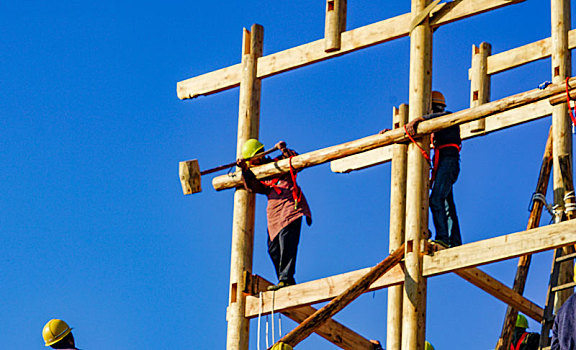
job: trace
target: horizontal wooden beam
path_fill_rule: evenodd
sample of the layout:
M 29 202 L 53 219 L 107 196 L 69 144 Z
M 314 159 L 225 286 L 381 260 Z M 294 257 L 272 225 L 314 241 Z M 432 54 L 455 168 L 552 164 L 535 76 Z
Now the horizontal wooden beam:
M 397 128 L 382 134 L 373 135 L 338 145 L 325 148 L 275 162 L 252 168 L 252 172 L 259 179 L 290 172 L 290 163 L 294 169 L 299 169 L 310 167 L 380 147 L 395 143 L 408 141 L 403 129 Z M 454 125 L 458 125 L 532 103 L 549 97 L 562 92 L 565 88 L 564 84 L 553 84 L 543 90 L 535 89 L 498 100 L 429 120 L 423 121 L 418 124 L 416 137 L 438 131 Z M 236 172 L 213 178 L 213 187 L 217 190 L 227 189 L 242 186 L 241 172 Z M 569 84 L 572 88 L 576 87 L 576 78 L 571 78 Z
M 487 60 L 487 73 L 491 75 L 515 68 L 538 60 L 546 58 L 551 56 L 551 38 L 547 38 L 526 45 L 503 52 L 489 56 Z M 576 29 L 569 31 L 569 49 L 574 49 L 576 46 Z
M 329 319 L 322 326 L 315 330 L 315 333 L 342 349 L 356 349 L 373 350 L 373 344 L 367 339 L 333 319 Z M 282 311 L 281 313 L 287 317 L 298 323 L 302 322 L 318 310 L 311 306 L 303 306 L 300 307 Z M 260 291 L 264 292 L 272 283 L 257 275 L 252 275 L 252 278 L 256 280 L 254 284 L 258 286 L 257 292 Z
M 552 107 L 547 100 L 542 100 L 523 106 L 510 110 L 495 114 L 485 118 L 485 130 L 482 132 L 472 132 L 473 122 L 465 123 L 460 126 L 461 132 L 461 138 L 464 140 L 479 136 L 483 136 L 490 133 L 535 120 L 548 116 L 552 113 Z M 346 173 L 367 168 L 388 162 L 392 159 L 392 146 L 386 146 L 340 159 L 331 162 L 331 171 L 338 173 Z
M 340 50 L 331 52 L 325 52 L 325 39 L 319 40 L 262 57 L 258 59 L 257 78 L 264 78 L 358 50 L 369 47 L 409 35 L 409 28 L 412 16 L 408 13 L 342 33 Z M 238 86 L 240 81 L 240 63 L 225 68 L 182 81 L 177 84 L 177 94 L 180 99 L 188 99 L 211 94 Z M 436 27 L 508 5 L 522 2 L 525 0 L 456 0 L 445 4 L 440 10 L 433 14 L 431 22 L 432 27 Z
M 471 243 L 437 252 L 433 256 L 425 255 L 423 259 L 423 277 L 428 277 L 471 268 L 482 265 L 566 246 L 576 243 L 576 221 L 572 220 L 560 223 Z M 330 300 L 343 292 L 350 285 L 370 269 L 364 269 L 296 285 L 277 291 L 274 303 L 276 311 L 280 311 Z M 376 290 L 403 283 L 405 277 L 402 270 L 397 266 L 372 284 L 368 291 Z M 246 317 L 256 317 L 259 311 L 260 299 L 248 296 L 246 300 Z M 508 303 L 518 303 L 518 300 L 510 300 L 510 292 L 499 292 L 497 288 L 485 288 L 487 292 Z M 272 299 L 272 293 L 268 292 L 262 295 L 262 311 L 265 315 L 271 311 Z M 523 302 L 518 307 L 526 310 L 528 315 L 537 312 L 537 308 L 532 306 L 528 303 Z

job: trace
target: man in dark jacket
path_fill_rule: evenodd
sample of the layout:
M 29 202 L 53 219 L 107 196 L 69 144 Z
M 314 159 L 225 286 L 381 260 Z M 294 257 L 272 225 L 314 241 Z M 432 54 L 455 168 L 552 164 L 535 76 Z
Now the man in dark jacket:
M 297 250 L 301 230 L 302 216 L 306 217 L 309 226 L 312 222 L 310 210 L 304 195 L 296 183 L 296 171 L 291 169 L 290 173 L 275 176 L 261 181 L 256 178 L 250 169 L 245 159 L 251 158 L 264 150 L 264 145 L 255 139 L 249 139 L 243 146 L 242 153 L 243 159 L 238 159 L 237 164 L 241 169 L 245 188 L 249 191 L 266 195 L 268 199 L 267 210 L 268 234 L 268 251 L 274 265 L 277 276 L 279 280 L 278 284 L 269 287 L 268 290 L 276 290 L 296 283 L 294 278 Z M 283 154 L 275 159 L 265 158 L 258 158 L 249 161 L 250 165 L 259 165 L 284 159 L 297 155 L 296 151 L 286 148 L 286 143 L 281 141 L 276 146 Z
M 446 247 L 454 247 L 462 244 L 460 229 L 453 196 L 453 186 L 458 177 L 460 169 L 459 162 L 460 160 L 459 153 L 461 146 L 460 130 L 458 124 L 432 134 L 434 150 L 434 160 L 432 178 L 432 190 L 430 195 L 429 204 L 436 232 L 436 242 Z M 405 125 L 408 135 L 413 136 L 418 123 L 422 121 L 446 115 L 452 113 L 445 110 L 446 105 L 444 96 L 439 91 L 432 91 L 432 113 L 418 118 Z
M 45 346 L 49 346 L 54 349 L 78 350 L 75 346 L 75 341 L 73 336 L 71 332 L 72 328 L 64 321 L 59 319 L 53 319 L 46 323 L 43 329 L 43 338 L 45 342 Z
M 576 295 L 572 295 L 559 309 L 555 318 L 552 331 L 551 350 L 576 350 Z M 576 271 L 576 264 L 575 266 L 575 273 Z M 576 280 L 576 273 L 575 275 L 575 282 Z

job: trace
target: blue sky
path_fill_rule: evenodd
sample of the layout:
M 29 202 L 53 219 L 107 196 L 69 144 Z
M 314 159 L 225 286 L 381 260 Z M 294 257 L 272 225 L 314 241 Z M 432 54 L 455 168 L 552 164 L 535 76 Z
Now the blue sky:
M 242 29 L 256 23 L 264 25 L 264 54 L 269 54 L 321 38 L 324 32 L 324 1 L 216 1 L 212 2 L 142 1 L 19 1 L 0 2 L 0 128 L 1 132 L 0 215 L 0 332 L 5 349 L 42 349 L 41 327 L 51 318 L 65 318 L 74 328 L 78 346 L 83 349 L 220 349 L 225 348 L 233 191 L 216 192 L 210 187 L 210 176 L 204 178 L 204 192 L 183 197 L 178 177 L 178 161 L 197 158 L 204 169 L 235 160 L 238 101 L 238 88 L 194 100 L 180 101 L 176 95 L 176 82 L 240 62 Z M 391 125 L 391 107 L 408 102 L 409 38 L 404 38 L 263 80 L 260 139 L 269 146 L 282 139 L 301 153 L 367 136 Z M 373 265 L 388 254 L 390 164 L 344 175 L 331 173 L 327 164 L 304 171 L 298 179 L 309 200 L 315 221 L 312 227 L 303 226 L 296 277 L 300 283 Z M 545 119 L 463 143 L 461 174 L 454 190 L 465 243 L 526 229 L 529 199 L 535 187 L 550 120 Z M 450 110 L 466 109 L 469 103 L 469 70 L 472 44 L 488 41 L 494 54 L 550 36 L 550 2 L 532 0 L 445 26 L 434 32 L 433 88 L 444 91 Z M 498 337 L 506 306 L 453 274 L 429 279 L 427 338 L 439 349 L 492 349 Z M 386 340 L 386 290 L 365 294 L 335 318 L 368 338 Z M 550 77 L 550 60 L 544 60 L 492 77 L 492 100 L 534 88 Z M 355 0 L 348 3 L 349 30 L 410 11 L 410 1 L 379 1 Z M 266 252 L 265 198 L 257 199 L 254 272 L 274 281 L 273 267 Z M 541 306 L 544 300 L 551 256 L 545 253 L 535 256 L 525 294 Z M 515 260 L 482 268 L 510 286 L 515 272 Z M 302 349 L 331 349 L 335 347 L 314 335 L 298 346 Z M 251 348 L 256 348 L 257 322 L 252 322 Z M 284 333 L 295 324 L 282 317 Z M 532 331 L 539 331 L 537 323 L 530 320 Z M 543 214 L 542 224 L 548 223 L 549 215 Z

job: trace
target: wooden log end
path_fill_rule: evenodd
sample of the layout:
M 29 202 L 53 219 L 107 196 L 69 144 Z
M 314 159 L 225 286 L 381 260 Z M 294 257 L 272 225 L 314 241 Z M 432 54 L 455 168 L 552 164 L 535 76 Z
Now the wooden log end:
M 201 178 L 199 166 L 197 159 L 192 159 L 194 160 L 184 161 L 179 163 L 179 173 L 183 194 L 186 195 L 201 192 Z

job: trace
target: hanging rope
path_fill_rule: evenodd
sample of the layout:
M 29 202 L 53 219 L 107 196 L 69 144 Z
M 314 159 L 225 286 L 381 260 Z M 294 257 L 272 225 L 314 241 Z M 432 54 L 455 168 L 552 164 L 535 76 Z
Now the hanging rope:
M 258 338 L 257 345 L 257 350 L 260 350 L 261 330 L 261 321 L 263 304 L 262 297 L 262 292 L 259 292 L 259 308 L 258 321 L 257 340 Z
M 293 189 L 292 193 L 295 204 L 295 210 L 298 209 L 298 205 L 301 200 L 302 196 L 302 192 L 300 188 L 297 183 L 297 173 L 294 169 L 292 165 L 292 160 L 293 156 L 290 156 L 289 161 L 290 173 L 293 184 Z
M 404 127 L 405 133 L 410 140 L 417 146 L 423 156 L 427 161 L 430 167 L 432 167 L 433 166 L 432 161 L 429 155 L 428 154 L 415 140 L 408 132 L 405 124 Z
M 274 332 L 275 334 L 274 325 L 274 309 L 275 295 L 275 291 L 273 291 L 272 294 L 272 306 L 271 310 L 272 326 L 272 344 L 275 344 L 275 339 Z

